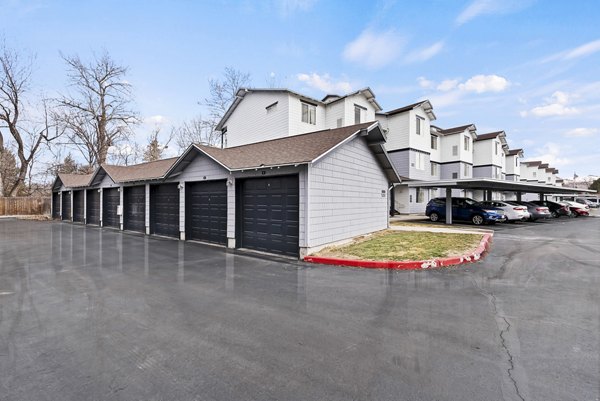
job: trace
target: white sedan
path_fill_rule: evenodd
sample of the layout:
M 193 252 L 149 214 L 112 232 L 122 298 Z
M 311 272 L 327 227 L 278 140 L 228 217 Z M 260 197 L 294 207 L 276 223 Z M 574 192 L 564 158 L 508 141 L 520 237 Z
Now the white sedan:
M 520 221 L 524 221 L 530 218 L 530 214 L 526 206 L 512 205 L 506 202 L 497 200 L 490 201 L 484 201 L 478 202 L 482 205 L 486 207 L 493 207 L 502 209 L 504 211 L 507 221 L 511 222 Z

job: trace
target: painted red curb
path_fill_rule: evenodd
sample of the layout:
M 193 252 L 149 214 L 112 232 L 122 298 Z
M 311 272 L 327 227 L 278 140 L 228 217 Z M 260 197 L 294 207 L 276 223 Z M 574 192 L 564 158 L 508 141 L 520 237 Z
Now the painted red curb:
M 492 232 L 484 235 L 478 247 L 473 251 L 461 256 L 418 261 L 375 261 L 357 260 L 333 258 L 314 256 L 308 256 L 304 257 L 304 261 L 312 263 L 356 267 L 380 269 L 411 270 L 419 270 L 443 267 L 451 266 L 475 262 L 479 260 L 489 251 L 493 236 Z

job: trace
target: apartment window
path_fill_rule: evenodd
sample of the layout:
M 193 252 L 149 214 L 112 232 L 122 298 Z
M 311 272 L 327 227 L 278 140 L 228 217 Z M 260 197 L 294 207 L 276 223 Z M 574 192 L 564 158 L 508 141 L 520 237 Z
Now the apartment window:
M 457 179 L 458 177 L 458 172 L 453 172 L 452 175 L 452 179 Z
M 454 156 L 458 156 L 458 147 L 459 146 L 455 145 L 453 146 L 452 147 L 452 155 Z
M 416 119 L 416 133 L 417 135 L 421 135 L 421 132 L 424 119 L 421 117 L 417 116 Z
M 534 172 L 532 173 L 533 177 L 536 177 L 538 175 L 536 174 L 538 173 Z
M 498 142 L 494 142 L 495 146 L 495 155 L 498 155 Z
M 437 145 L 438 141 L 438 137 L 434 135 L 431 135 L 431 149 L 435 150 L 439 147 Z
M 355 124 L 357 124 L 361 123 L 361 118 L 363 111 L 366 112 L 366 108 L 363 107 L 355 104 L 354 107 Z
M 431 163 L 431 176 L 437 176 L 438 174 L 438 165 L 435 163 Z
M 425 165 L 425 155 L 419 152 L 416 152 L 415 155 L 415 168 L 419 170 L 425 170 L 424 163 Z
M 518 162 L 518 158 L 515 158 L 515 167 L 519 165 Z
M 466 136 L 464 138 L 464 149 L 465 151 L 469 151 L 470 142 L 470 138 Z
M 416 202 L 419 203 L 423 203 L 424 201 L 425 196 L 425 191 L 421 188 L 417 188 L 416 191 L 417 194 L 416 199 L 417 197 Z
M 316 106 L 314 105 L 302 102 L 301 104 L 302 114 L 302 122 L 314 125 L 316 125 Z
M 469 173 L 469 165 L 465 164 L 464 163 L 463 172 L 464 176 L 467 177 L 468 177 Z

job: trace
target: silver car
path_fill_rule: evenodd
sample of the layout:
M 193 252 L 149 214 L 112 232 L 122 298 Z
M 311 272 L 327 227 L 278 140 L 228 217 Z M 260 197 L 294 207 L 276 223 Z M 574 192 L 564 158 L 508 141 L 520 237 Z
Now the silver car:
M 530 214 L 525 206 L 517 205 L 512 205 L 504 201 L 496 200 L 490 201 L 483 201 L 479 204 L 489 207 L 501 208 L 504 212 L 508 222 L 523 221 L 530 219 Z

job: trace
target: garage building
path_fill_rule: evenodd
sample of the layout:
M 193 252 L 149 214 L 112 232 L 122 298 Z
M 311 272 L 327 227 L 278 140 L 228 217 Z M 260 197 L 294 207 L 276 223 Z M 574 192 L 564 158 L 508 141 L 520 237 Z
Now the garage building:
M 385 136 L 377 121 L 223 149 L 201 145 L 191 145 L 181 157 L 129 166 L 102 165 L 91 177 L 86 193 L 86 213 L 91 216 L 86 222 L 99 221 L 104 226 L 187 240 L 204 242 L 289 256 L 301 257 L 324 246 L 388 228 L 389 188 L 400 180 L 384 149 Z M 98 221 L 92 211 L 100 210 Z

